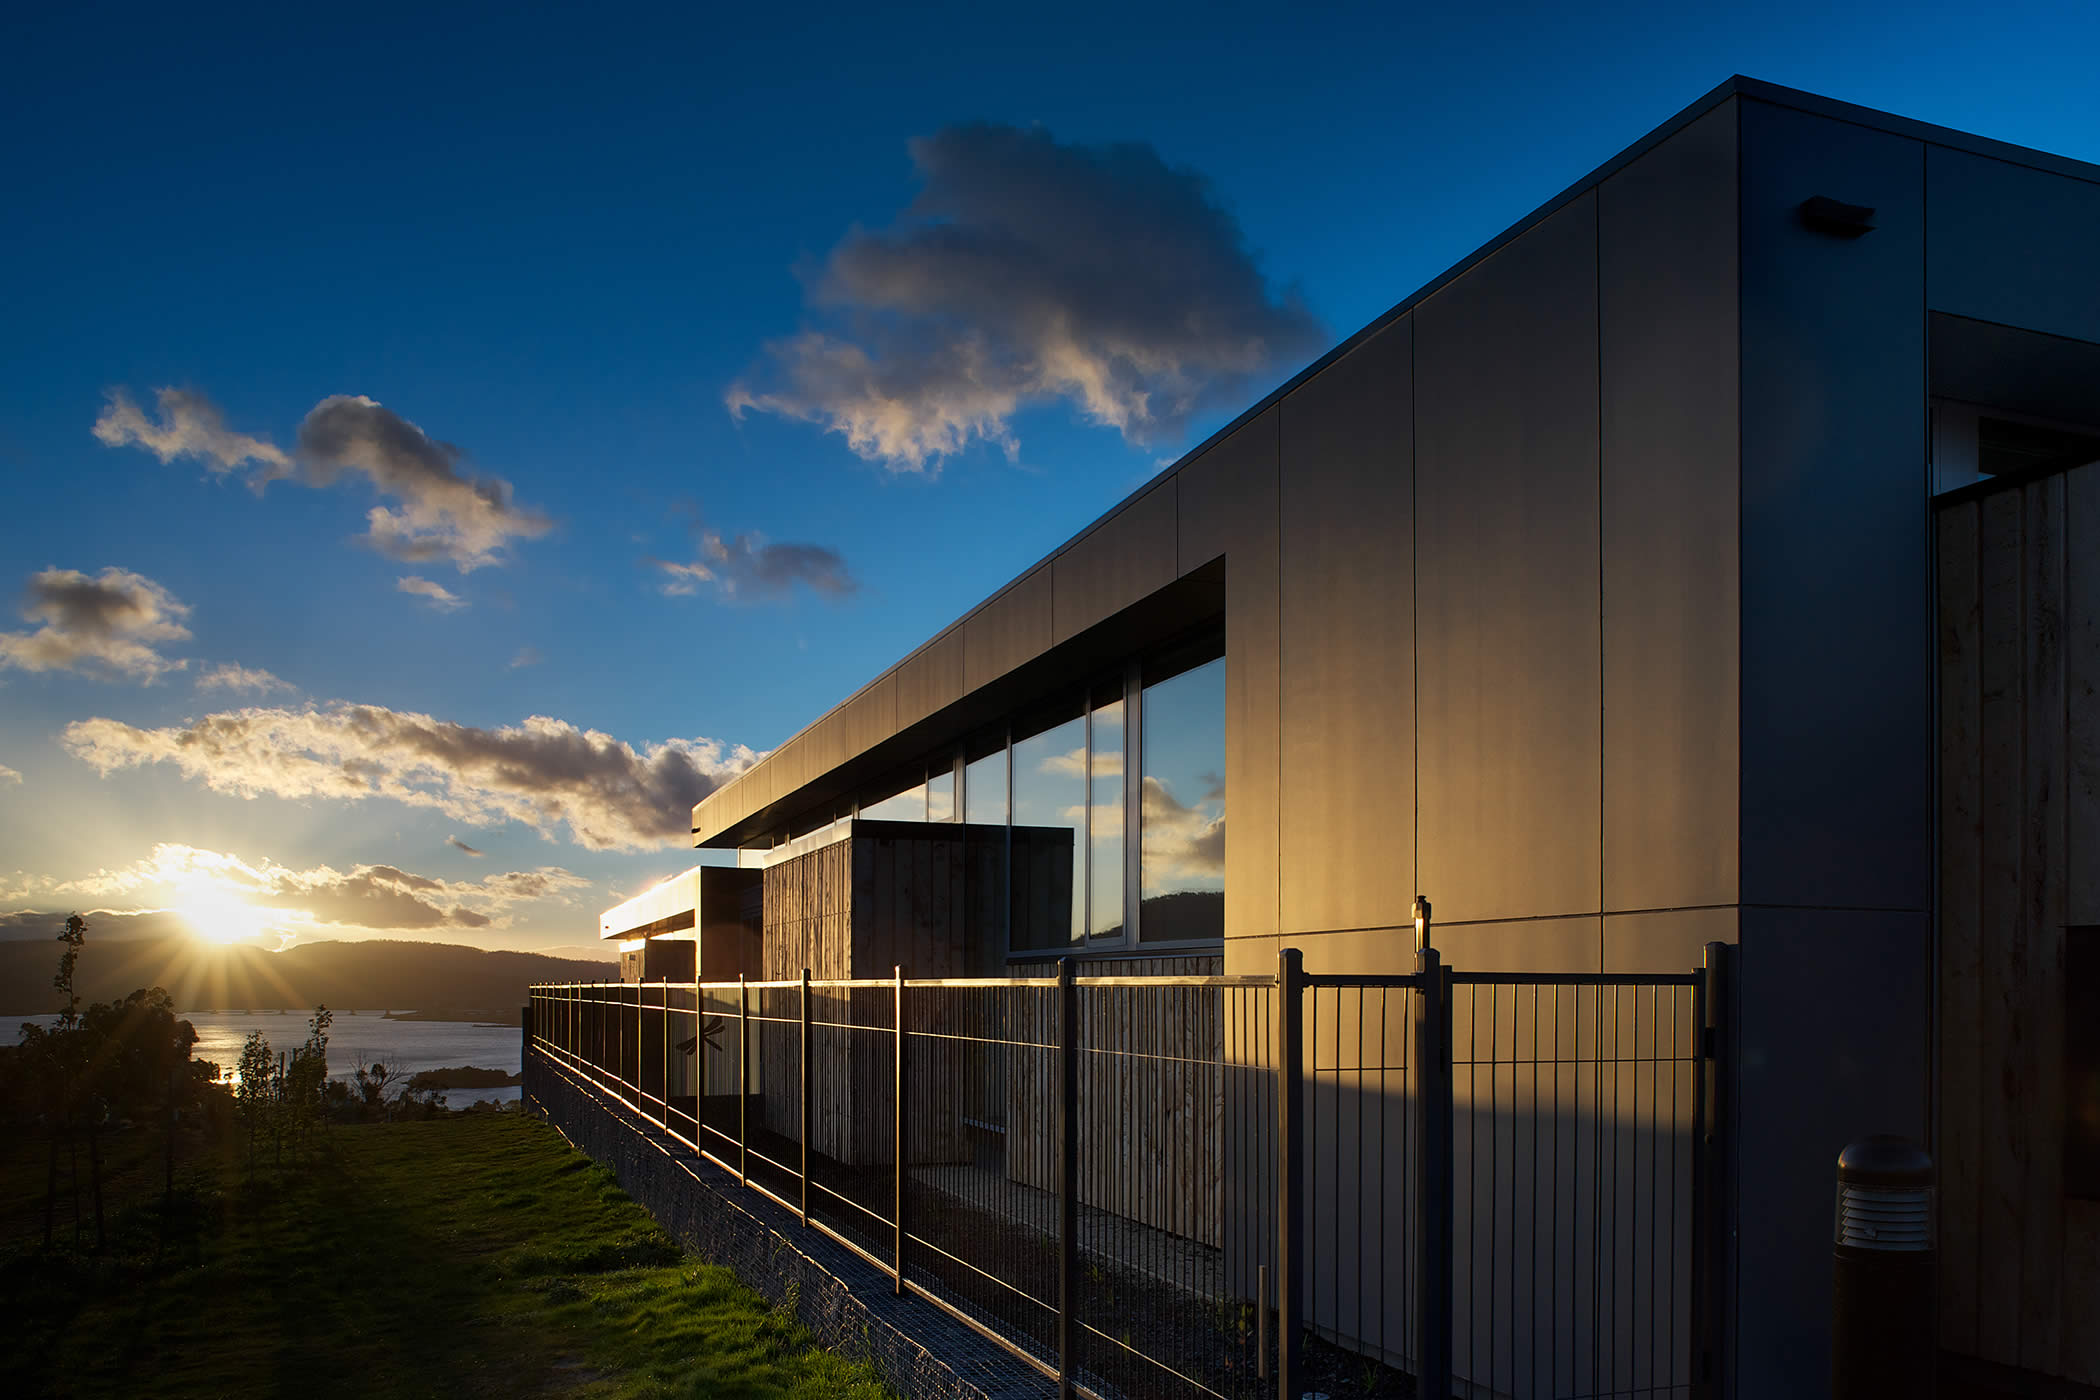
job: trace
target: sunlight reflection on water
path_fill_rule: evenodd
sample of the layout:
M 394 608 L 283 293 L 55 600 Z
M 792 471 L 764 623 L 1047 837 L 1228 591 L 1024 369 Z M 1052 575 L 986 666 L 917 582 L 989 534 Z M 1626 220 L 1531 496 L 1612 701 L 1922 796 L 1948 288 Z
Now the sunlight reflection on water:
M 331 1077 L 349 1080 L 362 1053 L 366 1063 L 379 1062 L 413 1071 L 468 1065 L 518 1074 L 521 1062 L 521 1032 L 516 1028 L 461 1022 L 388 1020 L 379 1009 L 335 1013 L 328 1050 Z M 216 1062 L 229 1079 L 248 1032 L 260 1029 L 275 1052 L 289 1053 L 305 1040 L 308 1015 L 297 1012 L 181 1012 L 200 1035 L 192 1056 Z M 455 1109 L 477 1101 L 508 1103 L 519 1099 L 518 1087 L 446 1090 L 447 1105 Z M 32 1019 L 48 1023 L 51 1018 L 0 1017 L 0 1043 L 16 1044 L 21 1026 Z

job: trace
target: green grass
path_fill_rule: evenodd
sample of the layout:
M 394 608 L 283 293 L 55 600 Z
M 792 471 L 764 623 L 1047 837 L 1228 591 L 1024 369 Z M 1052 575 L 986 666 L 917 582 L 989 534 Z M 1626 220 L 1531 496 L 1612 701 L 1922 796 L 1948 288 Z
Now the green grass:
M 9 1340 L 0 1347 L 0 1394 L 68 1396 L 389 1396 L 828 1397 L 874 1400 L 887 1394 L 870 1370 L 827 1353 L 726 1271 L 688 1258 L 610 1178 L 545 1125 L 515 1113 L 330 1130 L 312 1162 L 247 1180 L 231 1152 L 192 1167 L 163 1251 L 157 1201 L 118 1213 L 110 1253 L 99 1259 L 12 1249 L 0 1277 Z

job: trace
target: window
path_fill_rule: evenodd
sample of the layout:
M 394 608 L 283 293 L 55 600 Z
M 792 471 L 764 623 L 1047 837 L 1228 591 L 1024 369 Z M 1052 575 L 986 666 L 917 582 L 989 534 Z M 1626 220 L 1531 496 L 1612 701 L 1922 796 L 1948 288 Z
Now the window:
M 965 821 L 970 824 L 1005 825 L 1008 819 L 1007 751 L 1002 737 L 985 751 L 975 752 L 965 767 L 964 782 Z
M 1222 631 L 1214 628 L 1190 641 L 1098 677 L 1089 685 L 864 790 L 857 815 L 868 820 L 963 823 L 972 956 L 1041 955 L 1076 949 L 1218 942 L 1223 937 L 1224 763 L 1224 668 Z
M 887 794 L 870 801 L 863 799 L 858 814 L 862 819 L 875 820 L 923 822 L 928 819 L 927 787 L 921 769 L 916 780 L 910 774 L 900 774 L 876 789 L 877 793 Z
M 1222 939 L 1224 923 L 1225 788 L 1224 783 L 1224 660 L 1220 657 L 1152 681 L 1144 687 L 1140 730 L 1143 750 L 1140 805 L 1141 885 L 1138 930 L 1141 941 L 1149 943 Z
M 1085 862 L 1087 787 L 1087 716 L 1073 713 L 1014 741 L 1012 756 L 1011 904 L 1010 939 L 1013 950 L 1044 951 L 1083 943 L 1086 935 Z

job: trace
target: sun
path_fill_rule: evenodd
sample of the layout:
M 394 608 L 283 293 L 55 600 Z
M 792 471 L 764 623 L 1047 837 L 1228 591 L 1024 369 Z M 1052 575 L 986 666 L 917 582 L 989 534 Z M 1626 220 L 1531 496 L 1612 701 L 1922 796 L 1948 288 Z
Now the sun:
M 278 911 L 253 906 L 231 891 L 212 888 L 192 888 L 173 907 L 201 940 L 221 944 L 245 943 L 257 939 L 281 919 Z

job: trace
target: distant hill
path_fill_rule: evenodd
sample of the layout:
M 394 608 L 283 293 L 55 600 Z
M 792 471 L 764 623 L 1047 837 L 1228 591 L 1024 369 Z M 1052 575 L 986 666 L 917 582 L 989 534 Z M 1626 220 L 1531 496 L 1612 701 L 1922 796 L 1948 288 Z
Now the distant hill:
M 512 951 L 489 951 L 453 944 L 383 940 L 300 944 L 279 953 L 248 946 L 208 945 L 186 935 L 96 940 L 91 930 L 77 973 L 83 1002 L 107 1001 L 144 986 L 164 986 L 181 1010 L 309 1010 L 319 1002 L 334 1007 L 517 1012 L 528 986 L 536 982 L 617 980 L 615 961 L 588 961 Z M 51 982 L 61 949 L 55 940 L 0 941 L 0 1015 L 33 1015 L 57 1010 Z

